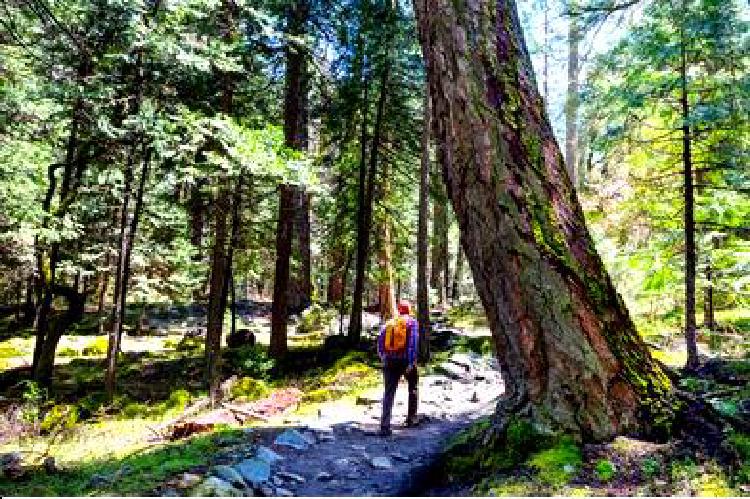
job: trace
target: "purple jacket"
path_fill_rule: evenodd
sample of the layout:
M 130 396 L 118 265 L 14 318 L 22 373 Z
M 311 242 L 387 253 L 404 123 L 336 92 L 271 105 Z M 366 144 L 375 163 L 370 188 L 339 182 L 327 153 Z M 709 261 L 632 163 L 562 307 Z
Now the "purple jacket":
M 377 348 L 378 354 L 381 360 L 392 359 L 398 359 L 407 360 L 410 366 L 416 364 L 419 337 L 417 320 L 412 317 L 407 317 L 407 330 L 408 338 L 406 351 L 399 353 L 389 353 L 385 351 L 384 345 L 386 329 L 386 325 L 381 326 L 377 343 Z

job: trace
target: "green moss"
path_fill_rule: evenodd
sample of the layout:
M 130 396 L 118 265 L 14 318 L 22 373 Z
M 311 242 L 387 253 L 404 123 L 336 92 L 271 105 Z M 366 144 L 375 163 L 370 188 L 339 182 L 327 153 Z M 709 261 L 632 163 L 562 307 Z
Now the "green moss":
M 521 419 L 514 419 L 510 421 L 503 435 L 495 435 L 490 418 L 483 418 L 451 439 L 446 447 L 444 465 L 445 472 L 452 476 L 471 477 L 511 468 L 519 464 L 532 452 L 537 449 L 547 441 L 536 433 L 528 421 Z
M 567 437 L 563 437 L 552 447 L 542 451 L 530 457 L 527 463 L 537 469 L 537 476 L 539 480 L 548 485 L 555 487 L 560 487 L 568 482 L 575 474 L 582 464 L 582 455 L 580 449 L 575 443 L 572 438 Z
M 64 347 L 57 352 L 57 355 L 61 357 L 77 357 L 81 355 L 81 352 L 73 348 L 69 347 Z
M 79 421 L 79 412 L 76 406 L 75 406 L 65 404 L 53 405 L 45 415 L 40 424 L 41 431 L 45 433 L 54 432 L 72 428 Z
M 8 358 L 19 357 L 24 356 L 24 352 L 12 346 L 8 345 L 2 345 L 0 348 L 0 358 Z
M 600 459 L 596 464 L 594 468 L 595 473 L 598 479 L 604 482 L 608 482 L 612 480 L 616 474 L 616 467 L 612 462 L 607 459 Z
M 182 338 L 179 342 L 176 347 L 176 351 L 181 352 L 196 352 L 204 348 L 205 344 L 205 340 L 199 337 L 186 337 L 188 336 Z
M 170 338 L 165 340 L 163 344 L 163 348 L 168 349 L 175 349 L 179 346 L 179 342 L 174 339 Z
M 231 394 L 233 398 L 239 398 L 245 400 L 256 400 L 266 396 L 271 392 L 268 386 L 264 381 L 255 379 L 250 377 L 241 377 L 231 388 Z
M 106 355 L 108 347 L 108 338 L 105 336 L 96 338 L 83 348 L 82 353 L 85 356 L 93 356 Z

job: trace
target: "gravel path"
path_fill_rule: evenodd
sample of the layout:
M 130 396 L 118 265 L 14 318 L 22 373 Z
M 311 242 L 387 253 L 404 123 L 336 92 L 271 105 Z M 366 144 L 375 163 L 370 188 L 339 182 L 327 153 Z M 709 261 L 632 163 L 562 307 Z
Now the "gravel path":
M 284 421 L 284 425 L 255 428 L 256 447 L 253 455 L 245 455 L 229 465 L 211 468 L 193 493 L 197 495 L 249 495 L 304 496 L 375 496 L 416 494 L 431 487 L 427 481 L 428 471 L 439 458 L 447 439 L 480 417 L 491 413 L 504 387 L 494 360 L 473 354 L 457 353 L 436 369 L 437 373 L 420 378 L 420 424 L 413 428 L 405 428 L 407 389 L 404 381 L 398 388 L 393 415 L 393 435 L 384 438 L 376 435 L 379 425 L 381 388 L 371 390 L 359 397 L 357 403 L 333 402 L 323 405 L 317 415 Z M 231 478 L 236 470 L 243 479 Z

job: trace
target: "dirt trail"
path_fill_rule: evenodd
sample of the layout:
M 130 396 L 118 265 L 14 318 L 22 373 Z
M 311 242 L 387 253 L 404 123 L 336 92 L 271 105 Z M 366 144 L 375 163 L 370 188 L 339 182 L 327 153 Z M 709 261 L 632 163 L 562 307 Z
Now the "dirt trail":
M 359 397 L 357 403 L 333 402 L 323 405 L 317 415 L 284 420 L 284 424 L 254 428 L 257 445 L 251 453 L 236 457 L 222 466 L 211 468 L 195 491 L 204 495 L 246 495 L 252 490 L 255 495 L 345 496 L 404 495 L 428 489 L 431 484 L 423 483 L 429 469 L 440 456 L 446 440 L 478 418 L 493 411 L 496 399 L 502 393 L 503 385 L 494 360 L 474 354 L 455 353 L 450 360 L 435 368 L 436 373 L 420 378 L 419 413 L 423 419 L 417 427 L 405 428 L 407 388 L 403 380 L 398 390 L 393 415 L 393 435 L 384 438 L 376 435 L 379 426 L 381 387 L 373 389 Z M 245 482 L 232 478 L 232 470 L 239 472 Z

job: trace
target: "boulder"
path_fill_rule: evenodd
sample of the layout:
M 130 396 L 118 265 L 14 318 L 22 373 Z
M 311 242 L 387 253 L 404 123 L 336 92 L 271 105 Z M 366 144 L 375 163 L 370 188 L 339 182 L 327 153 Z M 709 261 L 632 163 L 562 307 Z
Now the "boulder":
M 315 442 L 311 442 L 310 439 L 298 431 L 291 429 L 287 429 L 276 437 L 274 441 L 275 445 L 290 447 L 299 450 L 306 450 Z
M 269 481 L 271 472 L 269 463 L 257 458 L 251 458 L 242 461 L 234 466 L 238 472 L 239 472 L 246 483 L 254 488 L 258 488 L 262 484 Z
M 389 458 L 384 456 L 378 456 L 370 458 L 370 463 L 373 468 L 380 469 L 391 469 L 393 466 Z
M 196 487 L 193 491 L 192 496 L 201 497 L 243 497 L 247 495 L 245 491 L 240 490 L 234 487 L 229 483 L 215 476 L 210 476 Z
M 211 471 L 212 474 L 231 484 L 233 486 L 239 489 L 245 488 L 245 481 L 242 474 L 241 474 L 234 468 L 230 466 L 224 465 L 219 465 L 214 467 Z
M 275 452 L 271 449 L 265 446 L 259 446 L 256 452 L 255 456 L 256 458 L 266 462 L 270 465 L 276 462 L 284 459 L 282 456 Z

